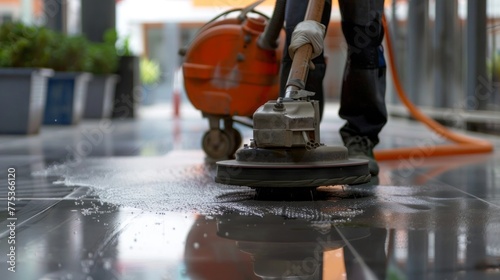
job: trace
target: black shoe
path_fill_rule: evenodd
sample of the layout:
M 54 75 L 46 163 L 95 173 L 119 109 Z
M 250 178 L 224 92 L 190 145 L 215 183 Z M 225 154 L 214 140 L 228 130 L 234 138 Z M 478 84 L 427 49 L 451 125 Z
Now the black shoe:
M 374 145 L 366 136 L 362 137 L 363 136 L 353 136 L 345 139 L 345 146 L 347 147 L 348 151 L 349 158 L 365 159 L 369 161 L 369 171 L 372 176 L 377 176 L 379 172 L 379 167 L 374 157 L 373 150 Z

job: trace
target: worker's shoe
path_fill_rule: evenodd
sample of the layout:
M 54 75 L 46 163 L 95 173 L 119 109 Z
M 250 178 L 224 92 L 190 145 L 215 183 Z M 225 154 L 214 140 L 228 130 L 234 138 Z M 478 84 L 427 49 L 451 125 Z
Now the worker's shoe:
M 361 159 L 365 159 L 369 161 L 369 171 L 372 176 L 377 176 L 379 172 L 379 167 L 374 157 L 373 150 L 374 146 L 368 137 L 364 136 L 353 136 L 345 139 L 345 145 L 348 151 L 349 158 Z

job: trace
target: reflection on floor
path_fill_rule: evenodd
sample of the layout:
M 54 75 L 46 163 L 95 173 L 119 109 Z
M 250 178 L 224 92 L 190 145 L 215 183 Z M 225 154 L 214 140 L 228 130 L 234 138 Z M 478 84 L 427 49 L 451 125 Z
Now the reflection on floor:
M 75 127 L 44 127 L 40 136 L 0 136 L 0 197 L 2 204 L 0 215 L 0 279 L 387 279 L 500 279 L 500 187 L 497 183 L 500 153 L 427 159 L 417 157 L 381 163 L 381 173 L 368 184 L 359 186 L 331 186 L 318 188 L 313 197 L 291 201 L 256 199 L 255 191 L 249 188 L 220 185 L 213 182 L 214 164 L 205 161 L 199 142 L 208 125 L 197 112 L 185 111 L 180 119 L 174 119 L 164 107 L 150 107 L 139 120 L 87 121 Z M 420 125 L 406 120 L 391 119 L 381 136 L 380 148 L 415 145 L 432 142 L 438 144 L 442 141 Z M 333 110 L 328 110 L 322 125 L 322 141 L 329 145 L 339 144 L 338 129 L 342 124 Z M 16 175 L 15 213 L 8 213 L 8 172 Z M 239 126 L 246 143 L 251 136 L 251 129 Z M 497 138 L 482 136 L 489 139 L 499 148 L 500 142 Z

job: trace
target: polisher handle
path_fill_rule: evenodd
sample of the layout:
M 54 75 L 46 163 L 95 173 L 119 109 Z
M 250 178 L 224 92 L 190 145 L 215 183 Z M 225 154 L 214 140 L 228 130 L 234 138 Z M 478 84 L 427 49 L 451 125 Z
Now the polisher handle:
M 290 97 L 291 92 L 299 90 L 304 89 L 309 69 L 309 64 L 312 56 L 313 48 L 311 44 L 306 44 L 297 49 L 294 55 L 290 72 L 288 78 L 286 88 L 285 96 Z M 307 9 L 304 20 L 314 20 L 320 22 L 322 17 L 325 1 L 326 0 L 309 0 Z

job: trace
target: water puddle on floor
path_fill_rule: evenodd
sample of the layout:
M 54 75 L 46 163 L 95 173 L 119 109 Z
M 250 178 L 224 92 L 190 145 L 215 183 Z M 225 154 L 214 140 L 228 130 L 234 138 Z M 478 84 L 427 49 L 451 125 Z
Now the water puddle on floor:
M 409 226 L 406 219 L 396 220 L 387 218 L 388 213 L 393 217 L 398 215 L 405 216 L 416 214 L 425 218 L 427 213 L 442 203 L 425 195 L 432 191 L 431 187 L 379 186 L 377 182 L 370 185 L 354 186 L 333 186 L 320 188 L 314 200 L 307 198 L 297 201 L 262 200 L 256 198 L 256 191 L 246 187 L 222 185 L 214 182 L 215 164 L 205 163 L 202 151 L 181 151 L 172 152 L 164 156 L 148 157 L 127 157 L 89 158 L 75 164 L 66 164 L 54 165 L 35 175 L 42 176 L 57 176 L 61 179 L 55 183 L 70 186 L 81 186 L 90 187 L 96 197 L 103 202 L 123 207 L 129 207 L 157 213 L 171 212 L 182 213 L 194 213 L 206 216 L 213 216 L 231 213 L 260 216 L 271 215 L 321 221 L 347 222 L 356 217 L 372 225 L 385 226 L 389 223 L 396 228 Z M 419 223 L 419 218 L 411 221 L 417 227 L 424 226 Z M 373 219 L 376 215 L 380 219 Z

